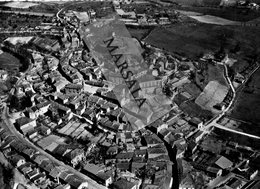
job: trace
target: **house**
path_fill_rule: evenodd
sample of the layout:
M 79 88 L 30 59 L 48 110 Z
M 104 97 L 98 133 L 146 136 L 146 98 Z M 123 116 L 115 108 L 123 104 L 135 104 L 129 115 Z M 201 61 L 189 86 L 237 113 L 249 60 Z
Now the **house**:
M 125 135 L 125 139 L 126 143 L 132 143 L 133 141 L 132 133 L 130 132 L 126 132 Z
M 37 184 L 37 183 L 41 183 L 41 182 L 45 181 L 46 177 L 45 173 L 39 173 L 39 174 L 32 178 L 31 181 Z
M 193 118 L 189 120 L 189 124 L 193 126 L 194 126 L 199 129 L 203 129 L 203 121 L 202 121 L 198 118 L 197 117 L 193 117 Z
M 116 163 L 116 168 L 122 172 L 126 172 L 130 170 L 130 162 L 119 162 L 121 163 Z
M 69 96 L 67 95 L 62 94 L 62 93 L 57 92 L 54 94 L 54 98 L 57 98 L 57 101 L 63 104 L 66 104 L 69 100 Z
M 26 163 L 25 158 L 20 155 L 16 154 L 10 157 L 11 164 L 15 166 L 15 167 L 19 167 L 24 164 Z
M 126 143 L 126 148 L 128 152 L 134 152 L 135 148 L 135 145 L 132 143 Z
M 143 150 L 135 150 L 134 153 L 135 157 L 138 157 L 145 158 L 146 154 L 147 154 L 147 150 L 145 149 Z
M 19 152 L 21 152 L 28 147 L 23 143 L 20 142 L 22 141 L 14 141 L 16 142 L 12 142 L 10 146 L 14 149 Z
M 244 169 L 236 168 L 235 170 L 231 171 L 236 175 L 243 178 L 248 180 L 252 180 L 258 173 L 258 170 L 256 168 L 248 167 Z
M 5 139 L 11 135 L 9 132 L 8 132 L 4 130 L 3 130 L 0 135 L 0 137 L 2 141 L 7 140 Z
M 215 177 L 221 176 L 222 173 L 222 169 L 220 168 L 218 168 L 202 164 L 194 163 L 193 162 L 193 167 L 196 169 L 203 171 L 209 176 L 213 178 L 217 178 Z
M 233 165 L 233 164 L 230 160 L 223 156 L 222 156 L 214 163 L 222 169 L 227 169 L 232 167 Z
M 111 183 L 112 185 L 112 176 L 113 176 L 111 171 L 107 171 L 109 172 L 101 172 L 97 174 L 98 179 L 99 177 L 99 182 L 101 182 L 101 184 L 105 185 L 107 188 Z
M 49 135 L 51 133 L 51 129 L 49 127 L 42 125 L 39 127 L 39 132 L 44 135 Z
M 57 164 L 55 164 L 50 160 L 44 160 L 40 165 L 40 167 L 48 173 L 50 173 L 54 168 L 55 170 L 56 165 Z
M 24 155 L 31 159 L 35 154 L 39 154 L 39 152 L 32 148 L 29 147 L 25 149 L 21 152 L 24 154 Z
M 152 159 L 158 157 L 162 155 L 168 155 L 168 153 L 166 149 L 167 148 L 159 147 L 160 148 L 152 147 L 154 148 L 150 148 L 146 151 L 148 151 L 148 159 Z
M 237 177 L 233 177 L 229 179 L 226 183 L 224 187 L 226 189 L 238 189 L 242 188 L 245 183 L 245 182 L 240 179 L 236 178 Z
M 76 110 L 76 114 L 81 115 L 85 112 L 86 108 L 86 107 L 85 103 L 84 103 L 80 104 L 80 105 Z
M 40 171 L 39 173 L 39 169 L 35 169 L 31 171 L 32 172 L 27 173 L 27 177 L 31 180 L 32 179 L 38 175 L 39 175 Z
M 54 179 L 58 179 L 60 177 L 61 173 L 66 171 L 68 170 L 64 167 L 60 166 L 56 166 L 49 172 L 49 176 L 53 178 Z
M 38 135 L 38 131 L 33 129 L 34 130 L 31 130 L 27 132 L 27 137 L 28 135 L 29 139 L 33 139 L 34 138 Z
M 34 167 L 32 163 L 28 162 L 26 162 L 26 163 L 18 167 L 18 168 L 24 175 L 27 174 L 32 171 Z
M 201 140 L 205 133 L 203 131 L 199 131 L 197 132 L 193 135 L 191 137 L 189 137 L 197 143 Z
M 73 149 L 68 148 L 67 145 L 63 145 L 61 144 L 59 145 L 55 148 L 53 152 L 56 156 L 61 157 L 62 157 L 70 151 Z
M 55 188 L 56 189 L 71 189 L 71 186 L 68 184 L 64 185 L 60 185 Z
M 113 188 L 116 189 L 137 189 L 137 186 L 133 183 L 126 180 L 127 179 L 120 178 L 120 179 L 113 183 Z
M 25 117 L 21 117 L 17 119 L 16 120 L 16 124 L 18 127 L 23 133 L 24 134 L 25 134 L 29 131 L 34 129 L 36 126 L 36 120 L 33 120 L 29 118 Z
M 43 102 L 36 105 L 36 106 L 38 110 L 37 114 L 38 112 L 38 115 L 42 115 L 46 113 L 47 112 L 49 107 L 51 104 L 51 102 L 47 101 L 45 102 Z
M 157 135 L 153 134 L 149 135 L 144 136 L 144 139 L 146 143 L 147 147 L 153 147 L 160 144 L 163 144 L 163 142 Z
M 244 189 L 259 189 L 260 187 L 260 180 L 252 180 L 248 182 L 241 188 Z
M 66 171 L 62 171 L 60 175 L 59 174 L 59 178 L 66 182 L 66 179 L 70 176 L 75 175 L 73 173 L 67 170 Z
M 119 109 L 115 109 L 117 110 L 113 110 L 109 112 L 109 119 L 112 121 L 120 122 L 120 118 L 121 110 Z
M 83 92 L 83 85 L 75 84 L 67 84 L 65 87 L 65 93 L 66 95 L 77 94 L 81 94 L 79 93 Z
M 10 147 L 11 144 L 16 141 L 16 137 L 12 136 L 7 136 L 3 142 L 1 144 L 1 149 L 4 149 Z
M 104 173 L 104 172 L 106 168 L 103 164 L 98 164 L 86 163 L 82 169 L 82 173 L 86 174 L 88 176 L 97 181 L 99 181 L 103 184 L 106 184 L 106 180 L 109 178 L 104 179 L 106 178 L 103 179 L 98 176 L 99 174 Z M 103 176 L 105 176 L 104 174 Z
M 157 132 L 158 134 L 161 130 L 166 129 L 168 128 L 168 124 L 160 124 L 157 128 Z
M 193 142 L 195 141 L 190 141 L 187 146 L 185 154 L 185 156 L 190 157 L 192 157 L 193 153 L 194 154 L 198 147 L 197 143 Z
M 75 148 L 77 149 L 72 150 L 66 154 L 64 155 L 65 159 L 67 159 L 73 166 L 74 167 L 81 161 L 82 161 L 85 156 L 85 153 L 83 149 Z
M 127 152 L 125 153 L 121 153 L 117 154 L 116 158 L 118 162 L 129 162 L 133 157 L 134 153 L 132 152 Z
M 155 174 L 153 184 L 159 185 L 161 182 L 165 183 L 165 179 L 166 171 L 164 168 L 163 170 L 157 171 Z
M 65 180 L 65 182 L 67 182 L 70 186 L 71 184 L 72 189 L 84 189 L 88 188 L 88 182 L 87 182 L 83 179 L 73 174 L 69 175 L 68 176 Z
M 116 134 L 116 143 L 119 144 L 121 142 L 126 143 L 126 138 L 124 133 L 119 132 L 117 133 Z
M 118 154 L 118 146 L 112 146 L 110 147 L 109 147 L 106 153 L 108 155 L 114 155 Z
M 134 173 L 136 173 L 134 172 L 140 169 L 145 167 L 146 165 L 146 163 L 142 162 L 132 162 L 131 167 L 131 172 Z
M 159 189 L 160 186 L 152 184 L 144 184 L 142 188 L 143 189 Z
M 43 161 L 48 161 L 49 159 L 49 158 L 43 155 L 39 154 L 35 154 L 32 158 L 33 163 L 34 161 L 39 167 L 41 165 Z

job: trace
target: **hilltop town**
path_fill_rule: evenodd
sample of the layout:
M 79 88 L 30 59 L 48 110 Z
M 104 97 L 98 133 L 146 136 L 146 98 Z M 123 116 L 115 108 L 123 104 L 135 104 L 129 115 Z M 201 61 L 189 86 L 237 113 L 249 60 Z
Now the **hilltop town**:
M 169 33 L 181 28 L 176 34 L 185 33 L 187 28 L 208 27 L 182 11 L 173 8 L 171 3 L 158 1 L 134 2 L 125 0 L 110 2 L 79 2 L 50 5 L 33 3 L 23 4 L 25 10 L 16 7 L 15 3 L 2 4 L 0 14 L 8 20 L 0 28 L 1 45 L 0 56 L 0 106 L 1 110 L 0 135 L 0 156 L 1 164 L 9 164 L 21 181 L 13 181 L 22 188 L 61 189 L 152 189 L 187 188 L 256 189 L 260 187 L 260 133 L 245 128 L 257 123 L 257 121 L 251 123 L 233 116 L 245 88 L 248 94 L 257 94 L 256 82 L 251 85 L 252 77 L 259 69 L 258 46 L 250 48 L 233 38 L 232 44 L 226 45 L 231 39 L 227 39 L 229 30 L 219 37 L 221 46 L 215 43 L 215 48 L 208 47 L 212 44 L 201 44 L 196 36 L 184 37 L 174 42 L 181 44 L 173 53 L 167 45 L 172 44 L 171 38 L 162 45 L 161 40 Z M 258 4 L 240 5 L 258 12 Z M 246 56 L 243 47 L 247 53 L 255 53 Z

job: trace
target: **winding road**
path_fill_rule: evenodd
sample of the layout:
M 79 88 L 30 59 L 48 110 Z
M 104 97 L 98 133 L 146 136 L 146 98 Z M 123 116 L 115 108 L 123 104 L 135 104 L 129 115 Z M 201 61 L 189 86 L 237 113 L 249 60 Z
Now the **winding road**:
M 236 91 L 228 75 L 228 72 L 227 65 L 223 63 L 218 63 L 224 66 L 224 74 L 225 78 L 227 81 L 232 91 L 233 97 L 232 95 L 232 99 L 227 107 L 218 115 L 207 123 L 205 125 L 205 132 L 209 132 L 212 128 L 213 127 L 214 127 L 228 131 L 233 133 L 238 134 L 252 138 L 256 139 L 260 139 L 260 137 L 255 135 L 250 134 L 232 129 L 229 128 L 221 125 L 217 123 L 230 109 L 233 105 L 235 101 L 236 97 Z M 256 70 L 258 70 L 259 66 L 259 64 L 249 75 L 246 81 L 247 81 Z

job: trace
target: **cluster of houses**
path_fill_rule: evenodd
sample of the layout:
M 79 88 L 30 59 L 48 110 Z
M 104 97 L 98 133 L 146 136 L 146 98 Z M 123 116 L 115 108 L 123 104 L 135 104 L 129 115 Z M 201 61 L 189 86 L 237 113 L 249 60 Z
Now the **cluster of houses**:
M 163 25 L 167 25 L 172 24 L 172 23 L 177 21 L 178 15 L 178 13 L 170 9 L 165 8 L 167 9 L 161 10 L 161 9 L 157 7 L 152 7 L 151 9 L 150 5 L 139 5 L 142 6 L 146 6 L 146 9 L 143 11 L 137 11 L 138 7 L 135 9 L 132 4 L 130 5 L 124 5 L 120 6 L 120 4 L 116 2 L 114 2 L 114 6 L 117 13 L 121 18 L 120 20 L 121 20 L 128 26 L 150 26 Z
M 33 148 L 22 142 L 14 136 L 8 131 L 3 128 L 0 129 L 1 149 L 5 156 L 12 165 L 25 175 L 25 177 L 37 186 L 41 188 L 46 188 L 51 187 L 56 189 L 65 188 L 78 189 L 78 188 L 82 189 L 88 187 L 88 183 L 82 178 L 76 175 L 65 167 L 62 166 L 52 161 L 51 159 L 44 155 L 34 148 Z
M 215 134 L 211 134 L 206 136 L 198 143 L 193 142 L 189 143 L 185 152 L 184 156 L 185 161 L 188 161 L 194 172 L 199 172 L 203 174 L 205 179 L 205 184 L 214 183 L 214 186 L 222 185 L 225 188 L 231 189 L 240 188 L 255 188 L 259 187 L 260 182 L 255 181 L 256 176 L 258 175 L 259 169 L 260 154 L 252 149 L 244 146 L 241 146 L 236 143 L 231 141 L 227 141 Z M 189 178 L 192 173 L 188 174 L 184 174 L 187 176 L 183 180 L 181 184 L 182 187 L 186 187 L 188 186 L 192 187 Z M 193 174 L 193 179 L 196 179 L 195 174 Z M 196 185 L 193 183 L 193 187 Z

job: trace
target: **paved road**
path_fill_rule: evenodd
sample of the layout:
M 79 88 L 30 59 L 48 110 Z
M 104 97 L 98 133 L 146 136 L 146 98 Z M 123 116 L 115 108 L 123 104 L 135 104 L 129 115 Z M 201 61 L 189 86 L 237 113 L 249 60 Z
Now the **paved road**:
M 26 138 L 20 133 L 19 133 L 11 122 L 8 115 L 8 106 L 7 108 L 5 103 L 4 108 L 2 115 L 2 118 L 5 124 L 3 124 L 3 128 L 4 127 L 8 130 L 16 137 L 25 144 L 39 151 L 39 152 L 47 157 L 53 162 L 57 164 L 66 168 L 74 174 L 78 176 L 88 182 L 89 186 L 88 188 L 91 189 L 106 189 L 106 187 L 101 185 L 97 183 L 93 180 L 92 179 L 76 170 L 60 161 L 55 158 L 42 149 L 33 144 L 33 143 Z
M 260 139 L 260 137 L 250 134 L 235 130 L 221 125 L 217 123 L 230 109 L 233 105 L 235 101 L 236 97 L 236 91 L 229 77 L 228 78 L 228 74 L 227 65 L 226 64 L 222 64 L 224 67 L 224 75 L 233 93 L 232 99 L 229 104 L 225 109 L 224 111 L 223 111 L 217 116 L 204 126 L 206 127 L 205 132 L 209 132 L 212 128 L 213 127 L 215 127 L 221 129 L 237 134 L 241 134 L 241 135 L 256 139 Z M 259 66 L 259 64 L 250 74 L 246 81 L 247 81 L 252 74 L 257 70 L 258 70 Z

